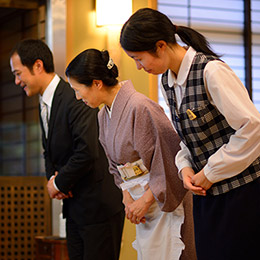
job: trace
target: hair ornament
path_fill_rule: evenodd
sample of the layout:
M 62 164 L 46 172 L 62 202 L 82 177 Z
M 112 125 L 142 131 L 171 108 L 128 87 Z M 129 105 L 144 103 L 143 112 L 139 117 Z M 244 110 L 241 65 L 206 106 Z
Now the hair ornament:
M 112 59 L 113 58 L 109 58 L 109 60 L 107 64 L 107 67 L 109 70 L 112 69 L 113 65 L 114 67 L 114 63 Z

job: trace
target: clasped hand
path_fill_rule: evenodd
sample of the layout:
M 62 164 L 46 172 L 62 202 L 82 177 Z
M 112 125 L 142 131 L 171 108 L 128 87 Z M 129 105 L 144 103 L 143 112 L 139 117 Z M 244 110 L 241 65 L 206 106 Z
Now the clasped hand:
M 181 172 L 182 174 L 184 187 L 189 190 L 193 192 L 193 194 L 204 196 L 206 196 L 206 191 L 213 185 L 206 177 L 203 169 L 195 175 L 195 173 L 192 168 L 188 167 L 184 167 Z
M 68 194 L 65 194 L 56 189 L 54 185 L 54 180 L 58 174 L 57 170 L 52 178 L 50 178 L 47 184 L 47 188 L 49 196 L 53 199 L 54 198 L 59 200 L 69 198 L 73 196 L 70 190 Z
M 132 222 L 130 223 L 138 224 L 143 223 L 143 225 L 146 221 L 145 216 L 154 200 L 154 198 L 150 190 L 151 189 L 148 189 L 143 196 L 136 200 L 133 199 L 127 190 L 123 191 L 123 202 L 125 206 L 125 208 L 126 218 L 130 220 Z

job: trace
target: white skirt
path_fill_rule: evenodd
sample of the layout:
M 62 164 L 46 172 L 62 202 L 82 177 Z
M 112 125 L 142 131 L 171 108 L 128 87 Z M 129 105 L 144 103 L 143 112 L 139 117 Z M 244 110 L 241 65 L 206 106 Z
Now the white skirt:
M 145 224 L 139 223 L 141 224 L 136 225 L 136 239 L 133 243 L 133 247 L 137 250 L 138 260 L 177 260 L 181 257 L 182 250 L 184 250 L 185 246 L 181 239 L 181 227 L 184 222 L 184 209 L 182 203 L 172 212 L 165 212 L 161 211 L 156 201 L 150 206 L 149 210 L 145 216 L 146 220 Z M 131 180 L 127 182 L 127 189 L 135 201 L 144 194 L 149 178 L 149 173 L 147 177 L 141 178 L 139 184 L 137 178 L 132 182 L 136 183 L 134 185 L 130 185 Z M 147 182 L 144 180 L 146 178 Z

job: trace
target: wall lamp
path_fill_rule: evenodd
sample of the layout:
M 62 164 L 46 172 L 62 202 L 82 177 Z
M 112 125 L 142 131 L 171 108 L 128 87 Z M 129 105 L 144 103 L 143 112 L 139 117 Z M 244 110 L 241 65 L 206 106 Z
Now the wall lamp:
M 116 25 L 123 25 L 132 14 L 132 0 L 96 0 L 96 20 L 97 26 Z

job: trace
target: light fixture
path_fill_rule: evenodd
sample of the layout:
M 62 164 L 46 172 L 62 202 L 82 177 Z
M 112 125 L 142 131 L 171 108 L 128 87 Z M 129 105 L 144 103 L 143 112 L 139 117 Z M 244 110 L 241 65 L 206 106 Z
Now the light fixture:
M 96 0 L 96 16 L 97 26 L 112 25 L 120 25 L 124 24 L 131 15 L 132 13 L 132 0 Z

